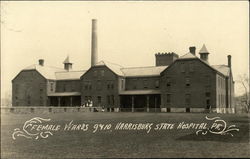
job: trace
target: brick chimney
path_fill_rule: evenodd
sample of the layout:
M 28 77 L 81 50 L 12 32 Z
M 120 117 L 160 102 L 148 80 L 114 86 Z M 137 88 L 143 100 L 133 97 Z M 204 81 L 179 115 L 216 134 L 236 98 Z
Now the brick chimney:
M 195 46 L 191 46 L 190 48 L 189 46 L 189 52 L 193 54 L 194 56 L 196 52 L 196 47 Z
M 96 19 L 92 19 L 92 32 L 91 47 L 91 66 L 94 66 L 98 61 L 98 54 L 97 39 L 97 21 Z
M 231 67 L 231 55 L 226 56 L 228 57 L 228 67 L 232 68 Z
M 44 59 L 39 59 L 38 61 L 40 66 L 44 66 Z

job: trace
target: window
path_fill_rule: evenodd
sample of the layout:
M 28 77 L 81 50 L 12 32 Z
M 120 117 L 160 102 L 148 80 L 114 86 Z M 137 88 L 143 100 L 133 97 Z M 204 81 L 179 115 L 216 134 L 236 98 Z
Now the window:
M 101 70 L 101 75 L 103 78 L 104 74 L 104 70 Z
M 97 105 L 100 106 L 101 104 L 101 96 L 98 96 L 97 99 Z
M 66 84 L 63 84 L 63 91 L 66 91 Z
M 16 95 L 15 99 L 18 100 L 18 97 Z
M 210 97 L 210 92 L 206 92 L 205 95 L 206 97 Z
M 190 78 L 186 78 L 185 82 L 187 87 L 191 86 L 190 85 Z
M 75 82 L 72 81 L 71 84 L 71 91 L 75 91 Z
M 137 79 L 133 79 L 133 81 L 132 79 L 133 89 L 137 89 Z
M 40 82 L 39 87 L 40 93 L 44 92 L 43 91 L 43 84 L 41 83 Z
M 97 84 L 96 90 L 97 88 L 97 90 L 101 90 L 101 83 L 98 79 Z
M 206 106 L 208 110 L 210 107 L 210 99 L 207 99 L 206 102 Z
M 94 73 L 94 77 L 97 77 L 97 70 L 95 70 Z
M 88 82 L 84 82 L 84 86 L 85 90 L 88 90 Z
M 156 80 L 155 83 L 155 88 L 159 88 L 159 80 Z
M 189 64 L 189 70 L 190 72 L 194 72 L 194 64 L 195 63 L 191 62 Z
M 90 82 L 89 81 L 88 86 L 89 90 L 93 89 L 92 88 L 92 83 Z
M 107 95 L 107 101 L 108 107 L 110 104 L 110 97 L 111 96 Z
M 218 102 L 220 105 L 220 93 L 218 96 Z
M 171 95 L 169 94 L 167 94 L 167 104 L 170 104 L 171 100 Z
M 114 105 L 114 95 L 111 95 L 111 104 Z
M 191 95 L 190 94 L 186 94 L 185 97 L 185 103 L 186 105 L 190 105 L 191 103 Z
M 114 84 L 112 80 L 110 83 L 110 88 L 113 89 L 114 89 Z
M 181 63 L 181 72 L 185 72 L 185 67 L 184 63 Z
M 108 80 L 107 84 L 107 88 L 109 91 L 110 87 L 110 82 Z
M 124 87 L 124 79 L 122 79 L 121 82 L 121 89 L 125 88 Z
M 144 88 L 148 88 L 148 86 L 147 79 L 145 79 L 144 78 L 143 83 Z
M 53 91 L 53 83 L 50 83 L 50 91 Z
M 205 77 L 206 85 L 210 85 L 211 81 L 211 76 L 207 75 Z
M 167 77 L 166 82 L 167 87 L 170 87 L 171 85 L 171 79 Z
M 210 92 L 210 86 L 205 86 L 205 90 L 206 92 Z

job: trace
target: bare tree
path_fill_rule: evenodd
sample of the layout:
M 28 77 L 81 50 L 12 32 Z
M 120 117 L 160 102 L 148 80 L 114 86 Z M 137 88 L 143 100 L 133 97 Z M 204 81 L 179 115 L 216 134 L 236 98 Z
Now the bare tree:
M 239 80 L 236 82 L 240 83 L 244 90 L 244 94 L 242 99 L 241 97 L 241 101 L 243 105 L 244 105 L 247 112 L 249 112 L 250 108 L 250 96 L 249 92 L 250 94 L 249 90 L 250 88 L 249 77 L 245 74 L 239 76 Z

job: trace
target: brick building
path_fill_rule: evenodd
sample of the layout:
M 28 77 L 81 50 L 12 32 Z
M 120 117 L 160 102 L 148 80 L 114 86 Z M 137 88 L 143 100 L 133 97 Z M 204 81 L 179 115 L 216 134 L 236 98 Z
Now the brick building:
M 91 66 L 88 70 L 72 71 L 72 65 L 68 56 L 64 62 L 64 69 L 46 66 L 43 59 L 39 60 L 39 64 L 32 65 L 22 70 L 12 81 L 12 99 L 13 106 L 79 106 L 91 102 L 92 106 L 103 107 L 108 111 L 161 111 L 166 112 L 179 111 L 188 112 L 193 109 L 200 110 L 208 108 L 234 108 L 234 83 L 231 68 L 231 56 L 228 55 L 228 65 L 210 65 L 208 60 L 209 53 L 205 45 L 199 51 L 200 57 L 197 56 L 195 47 L 190 47 L 189 52 L 180 57 L 175 53 L 159 53 L 155 54 L 156 65 L 147 67 L 131 67 L 127 68 L 105 61 L 98 61 L 97 46 L 97 31 L 96 20 L 92 20 L 92 37 Z

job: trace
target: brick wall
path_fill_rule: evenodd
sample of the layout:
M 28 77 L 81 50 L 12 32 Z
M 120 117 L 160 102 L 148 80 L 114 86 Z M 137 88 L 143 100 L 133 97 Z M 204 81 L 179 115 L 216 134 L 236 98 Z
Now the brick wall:
M 56 81 L 56 92 L 80 92 L 81 89 L 80 84 L 80 80 L 59 80 L 61 81 Z
M 90 96 L 93 102 L 93 106 L 100 106 L 104 106 L 105 108 L 110 107 L 114 108 L 115 107 L 119 107 L 120 100 L 119 98 L 118 91 L 120 87 L 118 83 L 119 79 L 121 82 L 121 79 L 113 72 L 108 68 L 105 66 L 97 66 L 89 69 L 81 78 L 81 93 L 82 105 Z M 98 105 L 98 97 L 102 99 L 100 105 Z
M 12 102 L 13 106 L 31 106 L 29 105 L 36 106 L 43 106 L 47 105 L 47 80 L 39 73 L 35 70 L 28 70 L 26 71 L 21 71 L 12 81 Z
M 160 77 L 129 77 L 131 78 L 126 78 L 126 90 L 135 90 L 152 89 L 159 89 L 159 84 L 158 86 L 157 88 L 157 82 L 158 80 L 158 84 L 160 81 Z
M 209 98 L 211 107 L 216 107 L 216 73 L 208 66 L 203 63 L 197 59 L 190 59 L 188 60 L 178 60 L 172 65 L 164 71 L 162 72 L 160 84 L 161 92 L 162 92 L 161 97 L 162 103 L 161 107 L 169 107 L 186 108 L 190 107 L 195 108 L 205 108 L 207 100 Z

